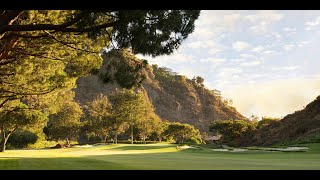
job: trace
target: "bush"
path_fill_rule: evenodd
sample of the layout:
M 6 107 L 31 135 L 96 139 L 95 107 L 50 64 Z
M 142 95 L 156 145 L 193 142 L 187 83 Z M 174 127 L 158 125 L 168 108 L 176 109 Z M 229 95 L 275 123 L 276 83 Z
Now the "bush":
M 99 74 L 99 78 L 105 83 L 110 83 L 108 82 L 112 83 L 113 81 L 112 76 L 111 78 L 111 74 L 110 76 L 107 72 L 105 73 L 101 73 Z
M 9 147 L 14 148 L 26 148 L 29 144 L 33 144 L 37 142 L 38 137 L 37 134 L 34 133 L 26 130 L 19 130 L 15 132 L 9 138 L 7 143 Z
M 98 74 L 100 70 L 97 68 L 93 68 L 90 70 L 90 74 L 93 75 L 98 75 Z
M 196 138 L 192 137 L 185 142 L 187 142 L 191 143 L 200 144 L 205 143 L 201 141 L 201 139 Z
M 101 138 L 98 136 L 89 136 L 88 138 L 88 142 L 101 142 Z

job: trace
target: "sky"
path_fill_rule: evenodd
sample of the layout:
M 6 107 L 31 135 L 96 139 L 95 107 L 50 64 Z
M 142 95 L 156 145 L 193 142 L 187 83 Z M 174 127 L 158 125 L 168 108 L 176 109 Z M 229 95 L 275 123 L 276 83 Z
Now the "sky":
M 233 105 L 239 112 L 248 117 L 252 115 L 274 117 L 280 118 L 303 108 L 320 94 L 320 11 L 273 11 L 269 10 L 259 11 L 250 10 L 246 11 L 228 11 L 207 10 L 201 12 L 199 18 L 195 23 L 195 29 L 176 51 L 170 55 L 160 56 L 154 58 L 140 55 L 138 57 L 146 59 L 152 64 L 156 64 L 170 68 L 174 71 L 191 78 L 196 75 L 205 78 L 205 86 L 209 89 L 217 89 L 221 91 L 222 97 L 233 100 Z

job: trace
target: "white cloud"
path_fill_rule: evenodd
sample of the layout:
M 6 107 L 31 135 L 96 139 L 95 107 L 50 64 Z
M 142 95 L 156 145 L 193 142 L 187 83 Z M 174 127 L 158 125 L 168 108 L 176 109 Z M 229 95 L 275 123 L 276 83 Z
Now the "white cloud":
M 297 46 L 299 47 L 303 47 L 308 44 L 310 44 L 311 41 L 301 41 L 300 44 L 299 42 Z
M 277 39 L 281 39 L 282 38 L 281 34 L 277 32 L 273 32 L 272 35 Z
M 234 62 L 238 63 L 246 61 L 244 60 L 246 59 L 238 58 L 236 59 L 231 59 L 228 61 L 233 62 Z
M 267 33 L 267 27 L 265 23 L 264 22 L 260 22 L 258 25 L 254 25 L 250 27 L 250 30 L 254 33 L 260 35 Z
M 213 40 L 208 40 L 204 41 L 197 41 L 191 42 L 187 44 L 186 43 L 186 47 L 193 49 L 209 49 L 208 52 L 209 54 L 214 55 L 219 53 L 223 51 L 224 51 L 225 47 L 222 45 L 218 43 Z
M 307 31 L 312 30 L 312 29 L 320 24 L 320 16 L 318 16 L 315 20 L 306 22 L 305 24 L 306 28 L 305 28 Z
M 246 66 L 247 67 L 252 66 L 256 66 L 262 63 L 262 61 L 258 60 L 254 61 L 251 61 L 240 63 L 240 66 Z
M 202 48 L 206 48 L 206 44 L 204 42 L 198 41 L 194 41 L 196 42 L 191 42 L 186 45 L 188 47 L 192 49 Z
M 295 45 L 291 44 L 286 44 L 288 45 L 284 45 L 283 48 L 285 51 L 288 51 L 295 47 Z
M 267 21 L 265 22 L 272 21 L 278 21 L 282 19 L 283 17 L 283 15 L 274 11 L 266 10 L 261 10 L 263 11 L 259 11 L 257 14 L 253 14 L 245 16 L 246 19 L 252 22 L 256 22 Z
M 246 59 L 255 58 L 255 56 L 251 54 L 240 54 L 240 57 Z
M 290 36 L 297 33 L 297 29 L 295 28 L 286 27 L 284 29 L 283 27 L 283 31 L 287 34 L 285 35 Z
M 248 21 L 252 23 L 253 25 L 250 26 L 250 30 L 254 33 L 260 35 L 266 34 L 273 23 L 279 21 L 283 18 L 283 15 L 274 11 L 259 11 L 258 13 L 245 16 L 244 18 Z
M 262 52 L 265 54 L 268 55 L 273 55 L 278 54 L 276 51 L 272 50 L 267 50 Z
M 206 39 L 214 37 L 214 36 L 218 33 L 212 30 L 208 27 L 207 26 L 205 27 L 201 27 L 201 26 L 197 28 L 196 28 L 194 32 L 190 35 L 190 38 L 198 39 L 199 40 L 206 40 Z M 197 25 L 195 26 L 197 27 Z
M 283 71 L 283 70 L 287 71 L 291 71 L 296 70 L 300 68 L 300 66 L 287 66 L 283 67 L 276 67 L 271 69 L 274 70 L 279 70 Z
M 208 52 L 209 54 L 214 55 L 218 54 L 219 53 L 223 51 L 220 49 L 210 49 Z
M 259 53 L 265 49 L 263 46 L 260 45 L 252 49 L 253 52 L 255 52 Z
M 283 31 L 288 32 L 295 32 L 296 30 L 296 28 L 285 27 L 284 29 L 283 27 Z
M 246 49 L 249 48 L 250 44 L 249 46 L 249 43 L 242 41 L 238 41 L 234 43 L 232 43 L 232 48 L 236 50 L 237 51 L 241 51 Z
M 221 78 L 219 79 L 222 80 L 229 79 L 235 77 L 237 74 L 242 73 L 242 69 L 233 67 L 230 68 L 230 67 L 226 68 L 222 68 L 220 69 L 220 73 L 217 74 L 217 77 Z
M 206 10 L 202 10 L 200 14 L 199 19 L 195 22 L 195 26 L 196 26 L 195 30 L 190 36 L 190 38 L 194 38 L 198 40 L 207 40 L 211 38 L 217 38 L 217 37 L 221 38 L 220 34 L 225 33 L 231 31 L 233 31 L 236 24 L 239 20 L 241 18 L 241 14 L 237 13 L 237 11 L 222 11 L 214 10 L 216 11 Z
M 223 58 L 206 58 L 204 59 L 200 59 L 199 61 L 204 63 L 208 63 L 209 62 L 210 63 L 221 64 L 225 62 L 226 60 Z

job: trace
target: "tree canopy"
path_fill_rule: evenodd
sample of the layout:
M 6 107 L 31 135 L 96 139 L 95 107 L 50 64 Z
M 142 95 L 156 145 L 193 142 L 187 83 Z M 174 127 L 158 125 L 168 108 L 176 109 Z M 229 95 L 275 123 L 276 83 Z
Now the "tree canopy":
M 171 53 L 180 46 L 181 42 L 194 30 L 194 21 L 198 18 L 200 11 L 196 10 L 152 10 L 116 11 L 108 10 L 98 11 L 60 10 L 1 10 L 0 15 L 0 80 L 3 85 L 0 89 L 0 108 L 8 101 L 30 95 L 50 93 L 56 89 L 74 84 L 74 78 L 83 75 L 88 74 L 93 68 L 101 65 L 101 60 L 98 55 L 101 48 L 116 44 L 118 48 L 131 48 L 134 53 L 140 53 L 154 56 Z
M 166 134 L 167 138 L 172 138 L 176 143 L 191 142 L 198 143 L 202 143 L 201 134 L 200 136 L 200 131 L 193 126 L 189 124 L 184 124 L 176 122 L 172 123 L 169 123 L 167 128 L 165 132 L 164 133 Z
M 122 128 L 124 124 L 126 124 L 130 126 L 131 134 L 131 143 L 133 143 L 133 126 L 137 124 L 143 119 L 144 119 L 146 108 L 141 93 L 136 93 L 132 90 L 123 89 L 115 92 L 109 96 L 109 99 L 112 104 L 112 115 L 114 122 L 114 130 L 115 134 L 118 134 Z
M 94 134 L 94 135 L 99 136 L 103 141 L 107 137 L 110 130 L 112 120 L 111 119 L 112 108 L 107 96 L 100 94 L 91 102 L 90 101 L 86 107 L 87 113 L 86 119 L 85 117 L 86 123 L 87 131 Z
M 222 120 L 218 121 L 215 121 L 210 124 L 209 129 L 212 132 L 217 132 L 220 134 L 222 134 L 222 141 L 226 143 L 234 144 L 241 136 L 246 135 L 254 130 L 255 130 L 255 124 L 253 124 L 253 123 L 241 120 Z
M 49 116 L 49 120 L 47 128 L 47 137 L 54 140 L 61 140 L 65 139 L 67 147 L 70 146 L 69 140 L 74 139 L 78 136 L 78 133 L 80 129 L 80 119 L 83 113 L 81 108 L 79 104 L 73 100 L 69 101 L 66 100 L 63 107 L 56 113 Z
M 15 132 L 18 128 L 25 128 L 34 126 L 38 126 L 40 124 L 44 125 L 44 123 L 47 118 L 41 111 L 34 109 L 29 109 L 29 106 L 17 100 L 16 101 L 12 101 L 4 106 L 4 107 L 0 112 L 0 125 L 1 137 L 0 152 L 6 151 L 5 150 L 7 141 L 11 134 Z

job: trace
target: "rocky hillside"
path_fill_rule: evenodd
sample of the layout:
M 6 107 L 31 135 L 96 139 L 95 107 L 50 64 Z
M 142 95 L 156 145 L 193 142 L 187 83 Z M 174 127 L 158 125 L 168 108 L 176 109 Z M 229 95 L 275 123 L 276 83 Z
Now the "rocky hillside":
M 184 76 L 178 75 L 166 68 L 160 68 L 155 65 L 151 66 L 147 65 L 147 61 L 138 59 L 127 51 L 112 51 L 107 53 L 103 54 L 103 63 L 100 69 L 93 74 L 86 77 L 79 78 L 77 81 L 77 88 L 74 90 L 76 94 L 76 98 L 82 105 L 89 101 L 91 101 L 100 93 L 107 95 L 112 92 L 117 88 L 128 87 L 133 84 L 141 84 L 140 88 L 142 88 L 146 94 L 145 96 L 154 106 L 156 114 L 161 118 L 166 120 L 192 124 L 197 128 L 204 132 L 208 132 L 208 126 L 212 120 L 225 119 L 247 119 L 229 105 L 218 96 L 194 80 L 189 79 Z
M 320 95 L 315 100 L 306 106 L 304 110 L 297 111 L 284 117 L 282 120 L 274 122 L 260 129 L 250 137 L 245 138 L 247 143 L 241 145 L 261 145 L 266 146 L 278 144 L 289 144 L 293 143 L 314 142 L 319 142 L 320 138 Z

